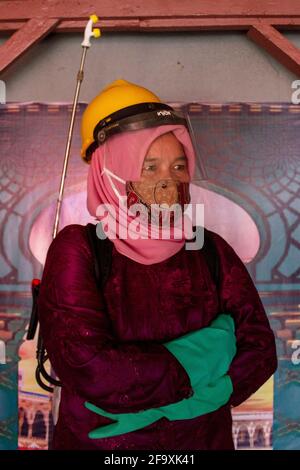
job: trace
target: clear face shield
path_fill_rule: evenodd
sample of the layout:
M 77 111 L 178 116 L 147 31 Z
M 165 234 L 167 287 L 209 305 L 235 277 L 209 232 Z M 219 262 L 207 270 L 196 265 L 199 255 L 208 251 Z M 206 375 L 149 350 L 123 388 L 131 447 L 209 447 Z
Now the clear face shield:
M 196 156 L 194 178 L 190 177 L 188 157 L 185 152 L 184 147 L 172 132 L 160 135 L 150 146 L 145 156 L 138 176 L 126 180 L 111 172 L 108 164 L 104 171 L 107 175 L 113 190 L 120 200 L 126 203 L 128 212 L 134 217 L 138 213 L 143 223 L 153 224 L 160 227 L 166 226 L 182 220 L 185 207 L 191 203 L 190 188 L 190 183 L 197 184 L 207 177 L 201 161 L 196 154 L 195 137 L 189 119 L 172 111 L 168 115 L 168 109 L 164 109 L 157 118 L 158 111 L 152 111 L 146 120 L 145 113 L 139 117 L 131 118 L 127 121 L 123 119 L 119 127 L 114 124 L 111 129 L 113 134 L 127 131 L 147 128 L 165 124 L 184 124 L 188 131 Z M 99 145 L 101 138 L 103 143 L 110 135 L 109 127 L 99 129 Z M 126 197 L 121 197 L 121 188 L 125 183 Z M 140 148 L 131 149 L 137 156 Z M 109 161 L 109 155 L 105 156 L 105 160 Z M 136 145 L 140 147 L 141 143 L 137 141 Z

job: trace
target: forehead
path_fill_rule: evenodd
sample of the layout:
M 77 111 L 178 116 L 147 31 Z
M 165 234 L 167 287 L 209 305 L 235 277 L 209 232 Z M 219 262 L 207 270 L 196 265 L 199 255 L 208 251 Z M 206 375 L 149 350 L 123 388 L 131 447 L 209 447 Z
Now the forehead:
M 174 155 L 175 153 L 179 155 L 184 155 L 183 147 L 181 143 L 175 136 L 171 131 L 167 133 L 162 135 L 155 139 L 149 147 L 146 156 L 155 154 L 157 156 L 170 152 Z

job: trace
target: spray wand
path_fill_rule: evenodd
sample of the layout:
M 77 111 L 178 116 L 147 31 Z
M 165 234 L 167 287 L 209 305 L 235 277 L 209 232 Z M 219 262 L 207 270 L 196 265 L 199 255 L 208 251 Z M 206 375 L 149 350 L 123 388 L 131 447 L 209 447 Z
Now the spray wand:
M 80 67 L 77 76 L 77 80 L 69 128 L 64 158 L 56 209 L 52 235 L 53 240 L 58 232 L 60 216 L 66 177 L 69 159 L 77 106 L 80 89 L 84 74 L 84 65 L 87 51 L 91 45 L 90 41 L 91 37 L 97 38 L 101 36 L 101 30 L 92 26 L 99 21 L 97 15 L 91 15 L 84 32 L 84 39 L 81 44 L 83 49 L 81 58 Z M 39 330 L 37 345 L 36 358 L 37 356 L 36 380 L 40 387 L 49 392 L 56 390 L 43 382 L 42 377 L 49 383 L 55 386 L 61 386 L 61 382 L 46 372 L 44 364 L 49 359 L 44 347 L 41 335 Z M 26 339 L 30 340 L 34 339 L 38 323 L 37 300 L 41 281 L 38 279 L 33 279 L 31 287 L 33 302 L 29 326 Z

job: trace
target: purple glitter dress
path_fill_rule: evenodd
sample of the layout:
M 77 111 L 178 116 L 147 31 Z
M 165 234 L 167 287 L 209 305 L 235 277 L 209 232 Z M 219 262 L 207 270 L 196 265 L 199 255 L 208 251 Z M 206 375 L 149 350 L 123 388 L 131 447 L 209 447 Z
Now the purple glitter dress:
M 102 294 L 99 290 L 94 279 L 93 262 L 85 227 L 80 225 L 69 225 L 60 232 L 49 248 L 39 298 L 40 327 L 51 362 L 63 385 L 57 425 L 54 430 L 52 449 L 90 450 L 202 450 L 233 449 L 231 407 L 239 405 L 258 389 L 276 371 L 277 361 L 274 335 L 256 289 L 242 261 L 223 238 L 211 231 L 220 257 L 220 288 L 218 293 L 201 252 L 183 249 L 165 261 L 150 265 L 140 264 L 117 252 L 113 246 L 112 271 Z M 231 311 L 235 320 L 238 351 L 229 369 L 234 390 L 228 403 L 214 412 L 189 420 L 168 421 L 166 417 L 140 430 L 114 437 L 95 439 L 88 438 L 89 431 L 112 422 L 109 418 L 102 417 L 85 408 L 84 402 L 88 401 L 112 413 L 132 412 L 173 403 L 190 396 L 191 387 L 188 375 L 174 356 L 162 344 L 188 332 L 207 326 L 219 313 Z M 103 307 L 103 293 L 108 309 L 107 313 Z

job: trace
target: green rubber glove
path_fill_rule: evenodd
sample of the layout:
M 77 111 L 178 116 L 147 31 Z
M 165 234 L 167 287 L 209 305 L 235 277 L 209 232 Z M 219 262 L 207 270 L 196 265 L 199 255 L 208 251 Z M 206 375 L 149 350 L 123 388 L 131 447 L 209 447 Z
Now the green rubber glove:
M 163 417 L 162 412 L 158 409 L 153 408 L 133 413 L 122 413 L 120 414 L 110 413 L 90 403 L 85 402 L 85 407 L 98 414 L 117 421 L 114 423 L 108 424 L 95 429 L 88 433 L 88 437 L 92 439 L 110 437 L 119 435 L 134 431 L 145 427 L 149 425 Z
M 122 413 L 118 414 L 110 413 L 86 401 L 85 406 L 92 411 L 116 421 L 116 423 L 112 423 L 94 430 L 89 433 L 90 438 L 110 437 L 140 429 L 164 417 L 170 420 L 183 419 L 190 419 L 215 410 L 227 402 L 232 392 L 232 384 L 230 378 L 226 373 L 234 356 L 236 351 L 233 320 L 229 315 L 221 314 L 212 322 L 210 326 L 185 335 L 169 342 L 165 345 L 179 360 L 189 375 L 194 393 L 192 397 L 158 408 L 153 408 L 135 413 Z
M 181 364 L 189 376 L 192 388 L 194 389 L 199 386 L 204 386 L 215 381 L 219 377 L 227 373 L 230 364 L 236 353 L 236 344 L 234 320 L 229 314 L 220 314 L 217 318 L 213 320 L 209 326 L 189 333 L 163 344 L 176 358 Z
M 153 408 L 135 413 L 123 413 L 119 414 L 109 413 L 102 409 L 86 402 L 85 406 L 92 411 L 100 415 L 117 421 L 113 423 L 100 427 L 92 431 L 88 434 L 89 438 L 94 439 L 111 437 L 138 430 L 147 426 L 164 417 L 171 421 L 176 420 L 191 419 L 216 410 L 225 404 L 229 399 L 233 389 L 231 380 L 228 374 L 218 378 L 215 382 L 195 391 L 193 396 L 175 403 L 157 408 Z
M 162 412 L 163 416 L 171 421 L 176 420 L 192 419 L 216 410 L 227 403 L 232 393 L 233 389 L 232 383 L 229 375 L 225 374 L 217 379 L 213 382 L 202 387 L 197 387 L 194 391 L 193 396 L 175 403 L 174 403 L 157 408 Z

